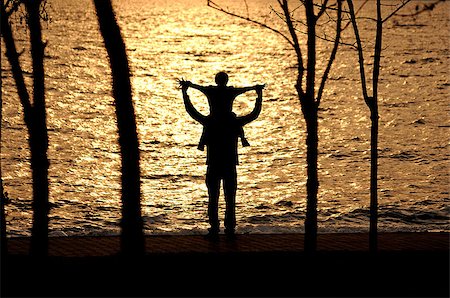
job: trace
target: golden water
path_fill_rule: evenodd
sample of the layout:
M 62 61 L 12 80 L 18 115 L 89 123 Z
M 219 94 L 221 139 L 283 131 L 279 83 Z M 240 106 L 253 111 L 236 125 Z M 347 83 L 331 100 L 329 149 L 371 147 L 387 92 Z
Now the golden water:
M 238 233 L 303 231 L 306 190 L 305 127 L 295 89 L 295 54 L 283 38 L 262 28 L 215 11 L 199 0 L 115 0 L 114 4 L 127 48 L 132 75 L 133 96 L 140 140 L 142 184 L 142 210 L 146 233 L 203 233 L 206 228 L 207 191 L 204 184 L 205 154 L 196 148 L 202 128 L 186 114 L 176 80 L 181 77 L 206 86 L 214 83 L 214 74 L 224 69 L 230 76 L 230 85 L 242 86 L 266 83 L 262 113 L 258 119 L 244 128 L 252 147 L 240 148 L 237 206 Z M 51 235 L 110 234 L 119 232 L 120 206 L 120 160 L 108 60 L 99 31 L 94 9 L 90 1 L 51 0 L 50 12 L 52 22 L 44 25 L 44 39 L 48 42 L 45 59 L 50 169 Z M 433 12 L 420 15 L 417 19 L 395 18 L 385 24 L 380 91 L 379 192 L 381 230 L 449 230 L 448 104 L 449 92 L 449 3 L 443 3 Z M 361 97 L 356 51 L 342 46 L 335 62 L 321 102 L 319 144 L 319 231 L 366 231 L 368 227 L 370 152 L 370 122 L 368 109 Z M 9 235 L 29 235 L 31 226 L 31 180 L 27 134 L 19 101 L 2 45 L 3 110 L 1 160 L 5 188 L 12 200 L 7 207 Z M 31 67 L 25 29 L 15 26 L 19 49 L 26 48 L 22 59 L 26 80 L 30 82 Z M 251 111 L 256 94 L 251 92 L 236 99 L 234 109 L 238 115 Z M 268 1 L 248 1 L 251 15 L 264 15 L 270 12 Z M 194 104 L 206 115 L 208 110 L 206 99 L 199 92 L 189 91 Z M 318 65 L 321 73 L 328 55 L 326 44 L 319 42 Z M 368 38 L 372 32 L 369 22 L 361 27 Z M 228 5 L 237 6 L 242 2 L 232 1 Z M 277 21 L 272 12 L 267 19 Z M 224 205 L 221 201 L 221 218 Z

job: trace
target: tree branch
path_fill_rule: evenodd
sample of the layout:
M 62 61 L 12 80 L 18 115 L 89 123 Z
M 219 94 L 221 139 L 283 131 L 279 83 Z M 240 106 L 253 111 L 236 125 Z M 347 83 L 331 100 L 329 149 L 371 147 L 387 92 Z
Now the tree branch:
M 356 17 L 352 0 L 347 0 L 350 12 L 351 22 L 353 26 L 356 41 L 359 60 L 360 72 L 361 81 L 363 96 L 367 104 L 368 96 L 367 89 L 365 72 L 364 65 L 364 58 L 362 45 L 356 20 Z
M 426 11 L 428 11 L 433 10 L 436 6 L 437 4 L 442 3 L 447 1 L 445 0 L 438 0 L 434 2 L 429 4 L 424 4 L 424 7 L 421 9 L 418 8 L 418 6 L 416 6 L 416 10 L 414 13 L 410 14 L 396 14 L 397 16 L 406 17 L 413 17 L 418 15 Z
M 322 77 L 321 83 L 318 91 L 317 100 L 317 107 L 320 103 L 320 102 L 327 79 L 336 55 L 340 41 L 339 43 L 342 27 L 341 29 L 342 17 L 342 0 L 337 0 L 338 6 L 337 16 L 336 33 L 334 45 L 326 68 Z
M 315 94 L 315 85 L 316 63 L 316 20 L 314 12 L 314 4 L 313 0 L 305 0 L 305 11 L 307 23 L 307 58 L 308 56 L 307 62 L 306 85 L 306 98 L 314 100 Z
M 287 0 L 283 0 L 283 2 L 280 1 L 282 0 L 277 0 L 283 11 L 286 18 L 286 23 L 288 27 L 289 32 L 290 32 L 293 43 L 293 46 L 297 56 L 298 67 L 299 75 L 303 76 L 303 72 L 304 70 L 302 54 L 299 41 L 291 18 L 288 6 L 288 4 Z M 301 81 L 297 82 L 300 91 L 302 89 L 301 86 Z
M 7 11 L 5 11 L 5 17 L 8 18 L 16 11 L 17 11 L 21 4 L 23 4 L 21 0 L 11 1 L 13 0 L 8 0 L 6 4 L 5 3 L 5 7 L 8 7 L 12 2 L 11 6 L 12 5 L 10 9 Z
M 378 87 L 380 68 L 381 57 L 382 45 L 382 36 L 383 22 L 381 14 L 381 0 L 377 0 L 377 21 L 376 34 L 374 52 L 374 62 L 372 80 L 373 89 L 372 87 L 373 95 L 373 104 L 376 104 L 376 100 L 378 95 Z M 409 1 L 411 0 L 406 0 Z
M 323 0 L 325 1 L 321 4 L 323 5 L 321 6 L 319 11 L 316 17 L 316 21 L 322 16 L 325 11 L 326 11 L 327 7 L 328 0 Z
M 381 21 L 383 23 L 385 22 L 390 18 L 395 15 L 398 11 L 404 7 L 409 3 L 412 1 L 410 0 L 405 0 L 402 4 L 398 6 L 395 10 Z
M 23 75 L 23 72 L 20 64 L 19 57 L 12 32 L 11 27 L 6 16 L 5 8 L 2 0 L 0 4 L 1 22 L 1 32 L 4 42 L 6 49 L 6 55 L 11 66 L 11 68 L 18 92 L 19 97 L 24 110 L 24 115 L 25 121 L 27 125 L 31 125 L 29 118 L 31 113 L 31 109 L 30 96 L 27 89 Z
M 356 11 L 357 12 L 354 12 L 355 16 L 355 18 L 362 9 L 368 2 L 370 0 L 365 0 Z M 346 23 L 346 24 L 343 28 L 342 30 L 344 31 L 348 26 L 352 23 L 351 20 L 350 21 Z M 348 12 L 349 14 L 351 13 L 349 12 Z
M 263 23 L 256 20 L 252 19 L 251 18 L 242 16 L 224 9 L 214 2 L 210 0 L 207 0 L 207 6 L 231 16 L 242 19 L 270 30 L 278 34 L 284 38 L 290 45 L 294 47 L 293 43 L 285 34 L 278 30 Z

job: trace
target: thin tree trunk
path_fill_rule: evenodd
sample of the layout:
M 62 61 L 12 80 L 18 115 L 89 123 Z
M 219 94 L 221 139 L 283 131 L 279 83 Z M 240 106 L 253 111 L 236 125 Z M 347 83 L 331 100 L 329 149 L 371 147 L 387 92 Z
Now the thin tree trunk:
M 43 62 L 44 46 L 42 42 L 42 38 L 39 9 L 41 1 L 26 0 L 25 3 L 28 14 L 28 24 L 29 28 L 33 69 L 34 106 L 31 105 L 29 94 L 27 90 L 19 60 L 19 56 L 15 44 L 11 28 L 6 17 L 1 17 L 1 29 L 2 35 L 6 49 L 6 55 L 11 66 L 12 72 L 24 113 L 24 121 L 27 126 L 29 137 L 29 143 L 31 155 L 31 167 L 33 183 L 33 218 L 32 235 L 30 251 L 32 255 L 39 256 L 43 256 L 47 255 L 48 245 L 48 213 L 49 209 L 48 198 L 49 194 L 48 177 L 48 171 L 49 163 L 47 158 L 48 138 L 46 124 L 45 99 L 44 70 Z M 1 5 L 1 16 L 6 16 L 5 9 L 2 0 Z
M 42 41 L 42 36 L 39 10 L 41 1 L 33 0 L 28 0 L 25 2 L 28 14 L 28 20 L 30 35 L 31 51 L 33 70 L 33 106 L 32 111 L 30 137 L 31 162 L 33 182 L 33 221 L 31 245 L 31 253 L 36 256 L 43 256 L 47 255 L 48 247 L 48 227 L 49 197 L 49 189 L 48 176 L 49 162 L 47 157 L 48 141 L 48 136 L 46 124 L 45 96 L 44 73 L 44 45 Z
M 311 253 L 315 252 L 317 247 L 317 197 L 319 185 L 318 174 L 318 110 L 314 102 L 310 101 L 310 104 L 302 103 L 302 109 L 306 123 L 307 129 L 306 143 L 307 147 L 307 182 L 306 186 L 307 192 L 307 203 L 305 223 L 305 234 L 304 247 L 306 252 Z
M 7 253 L 7 248 L 6 225 L 6 221 L 5 202 L 3 186 L 2 172 L 1 161 L 0 163 L 0 218 L 0 231 L 1 235 L 0 242 L 1 248 L 0 255 L 3 260 Z M 0 145 L 2 140 L 2 120 L 3 98 L 2 94 L 0 94 Z M 2 81 L 2 77 L 0 74 L 0 93 L 3 89 Z M 1 15 L 4 16 L 3 11 L 3 1 L 1 1 Z
M 30 132 L 31 122 L 30 117 L 32 112 L 31 109 L 30 97 L 26 87 L 21 66 L 20 67 L 19 57 L 11 28 L 6 17 L 0 17 L 1 23 L 1 31 L 6 50 L 6 56 L 9 62 L 20 100 L 24 111 L 24 121 L 27 126 L 29 134 Z M 2 16 L 6 15 L 2 1 L 0 1 L 1 12 L 0 12 Z
M 378 170 L 378 134 L 379 128 L 378 93 L 378 86 L 382 46 L 382 25 L 383 23 L 381 13 L 381 1 L 377 0 L 377 21 L 376 36 L 374 52 L 373 75 L 373 94 L 372 98 L 368 95 L 364 65 L 363 48 L 356 20 L 356 17 L 352 0 L 347 0 L 350 12 L 350 16 L 354 31 L 356 40 L 359 59 L 360 72 L 363 97 L 368 108 L 369 106 L 371 122 L 371 157 L 370 180 L 370 211 L 369 234 L 369 250 L 374 253 L 378 251 L 378 230 L 377 226 L 378 220 L 378 198 L 377 194 Z
M 145 249 L 140 202 L 140 178 L 139 157 L 138 138 L 133 105 L 132 100 L 129 65 L 124 42 L 121 35 L 120 29 L 116 21 L 112 5 L 109 0 L 94 0 L 94 3 L 101 32 L 109 58 L 112 73 L 113 87 L 113 93 L 115 100 L 116 113 L 122 164 L 122 191 L 121 198 L 122 202 L 121 241 L 121 249 L 123 254 L 128 255 L 137 255 L 145 253 Z
M 370 187 L 370 216 L 369 239 L 369 246 L 371 252 L 376 252 L 378 248 L 378 235 L 377 231 L 378 213 L 377 183 L 378 161 L 378 116 L 378 108 L 376 102 L 372 108 L 371 115 L 371 169 L 370 180 L 371 178 Z
M 6 229 L 6 220 L 5 203 L 5 199 L 3 193 L 3 185 L 0 177 L 0 192 L 1 190 L 0 199 L 0 209 L 1 215 L 0 213 L 1 219 L 0 225 L 1 240 L 0 238 L 1 244 L 0 242 L 1 248 L 1 253 L 0 257 L 4 260 L 4 259 L 8 252 L 7 244 Z
M 314 13 L 314 5 L 313 0 L 306 0 L 305 3 L 306 20 L 307 26 L 307 63 L 306 86 L 306 92 L 307 98 L 314 102 L 315 100 L 316 61 L 316 17 Z
M 381 13 L 381 0 L 377 0 L 377 19 L 376 36 L 374 54 L 373 79 L 373 95 L 370 108 L 371 112 L 371 120 L 372 124 L 371 129 L 371 174 L 370 197 L 370 226 L 369 230 L 370 238 L 370 251 L 375 253 L 378 249 L 378 243 L 377 239 L 378 235 L 377 231 L 378 213 L 377 179 L 378 167 L 378 123 L 379 119 L 378 104 L 378 86 L 380 69 L 380 65 L 382 46 L 382 25 L 383 25 Z
M 4 17 L 6 14 L 3 1 L 0 1 L 1 27 L 1 32 L 6 50 L 6 56 L 11 66 L 12 73 L 17 87 L 19 97 L 21 101 L 24 111 L 24 119 L 29 131 L 30 123 L 29 119 L 30 107 L 29 95 L 27 91 L 19 61 L 19 56 L 17 52 L 11 28 L 6 17 Z M 5 255 L 7 251 L 6 225 L 5 203 L 3 195 L 3 181 L 1 181 L 1 212 L 2 220 L 1 218 L 2 248 L 2 253 Z M 3 102 L 1 96 L 0 101 Z
M 316 62 L 316 17 L 314 13 L 314 4 L 312 0 L 305 0 L 305 9 L 307 24 L 307 56 L 306 93 L 301 100 L 302 110 L 307 128 L 307 135 L 306 139 L 307 151 L 307 206 L 305 222 L 305 234 L 304 247 L 306 252 L 312 253 L 316 251 L 317 243 L 317 198 L 319 182 L 318 179 L 318 167 L 317 163 L 318 159 L 318 111 L 315 99 L 315 84 Z
M 1 236 L 0 241 L 1 241 L 0 245 L 1 247 L 0 256 L 4 261 L 4 259 L 7 254 L 7 248 L 6 225 L 6 217 L 5 206 L 6 202 L 5 202 L 3 185 L 1 161 L 0 164 L 0 218 L 0 230 Z M 3 103 L 2 96 L 0 93 L 0 143 L 1 145 L 2 137 L 2 111 Z M 2 77 L 0 74 L 0 90 L 2 90 Z

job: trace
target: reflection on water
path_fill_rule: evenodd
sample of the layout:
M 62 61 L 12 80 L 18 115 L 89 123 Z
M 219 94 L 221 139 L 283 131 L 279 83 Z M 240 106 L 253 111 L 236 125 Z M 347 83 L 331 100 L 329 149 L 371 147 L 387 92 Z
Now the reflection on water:
M 142 183 L 142 207 L 146 233 L 203 233 L 206 228 L 207 191 L 203 181 L 206 168 L 204 152 L 195 149 L 202 130 L 185 112 L 180 90 L 176 88 L 176 79 L 182 77 L 200 84 L 214 84 L 214 74 L 223 69 L 230 74 L 230 85 L 239 86 L 266 83 L 262 113 L 257 120 L 246 126 L 246 134 L 252 146 L 240 149 L 239 184 L 237 199 L 238 232 L 273 232 L 302 231 L 305 207 L 305 127 L 294 88 L 295 76 L 295 55 L 282 38 L 262 29 L 213 11 L 202 1 L 138 1 L 116 0 L 114 4 L 127 46 L 132 74 L 133 93 L 140 139 Z M 51 226 L 52 235 L 97 234 L 118 233 L 120 213 L 120 160 L 113 103 L 110 87 L 110 71 L 91 2 L 55 0 L 51 4 L 52 23 L 44 27 L 44 38 L 49 42 L 46 51 L 46 72 L 50 170 Z M 399 20 L 386 24 L 384 53 L 380 86 L 380 147 L 379 174 L 380 230 L 449 230 L 448 149 L 448 70 L 449 50 L 444 40 L 448 40 L 448 3 L 432 12 L 433 18 L 421 17 L 414 21 Z M 342 48 L 337 58 L 321 104 L 320 116 L 319 163 L 320 168 L 319 231 L 368 230 L 370 123 L 368 110 L 361 97 L 355 51 Z M 26 128 L 7 62 L 2 64 L 3 121 L 2 126 L 2 171 L 5 187 L 13 202 L 7 206 L 10 235 L 29 235 L 31 224 L 31 180 Z M 237 98 L 234 108 L 238 115 L 251 112 L 256 94 L 250 92 Z M 190 91 L 193 102 L 200 111 L 207 114 L 207 101 L 201 94 Z M 251 5 L 261 14 L 268 13 L 269 3 L 262 0 Z M 18 27 L 16 33 L 20 48 L 26 47 L 26 32 Z M 30 61 L 23 55 L 27 81 L 31 70 Z M 318 62 L 321 66 L 328 55 L 320 52 Z M 222 198 L 220 208 L 225 208 Z

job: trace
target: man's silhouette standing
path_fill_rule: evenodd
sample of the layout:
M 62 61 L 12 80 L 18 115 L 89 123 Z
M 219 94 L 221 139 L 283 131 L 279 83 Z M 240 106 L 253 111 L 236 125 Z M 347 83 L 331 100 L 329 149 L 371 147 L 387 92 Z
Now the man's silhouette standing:
M 186 110 L 191 117 L 203 125 L 203 132 L 199 147 L 203 144 L 207 146 L 207 171 L 205 180 L 208 190 L 209 199 L 208 210 L 208 217 L 210 226 L 208 236 L 212 239 L 217 238 L 220 228 L 218 213 L 218 204 L 220 189 L 220 184 L 223 180 L 223 185 L 226 207 L 224 224 L 225 228 L 225 234 L 228 236 L 234 236 L 236 223 L 235 214 L 235 200 L 237 188 L 237 175 L 236 166 L 238 163 L 238 138 L 241 137 L 244 145 L 246 141 L 243 134 L 243 126 L 257 118 L 261 112 L 262 104 L 262 90 L 265 85 L 256 85 L 252 87 L 236 88 L 226 86 L 228 79 L 226 73 L 221 72 L 216 75 L 216 80 L 217 86 L 209 86 L 207 87 L 196 85 L 188 81 L 180 80 L 179 82 L 182 88 L 184 102 Z M 238 95 L 251 90 L 256 90 L 258 96 L 253 110 L 250 114 L 243 116 L 236 116 L 232 111 L 232 105 L 234 100 Z M 210 107 L 210 114 L 207 116 L 203 115 L 195 109 L 186 91 L 189 87 L 197 89 L 201 91 L 207 96 Z

